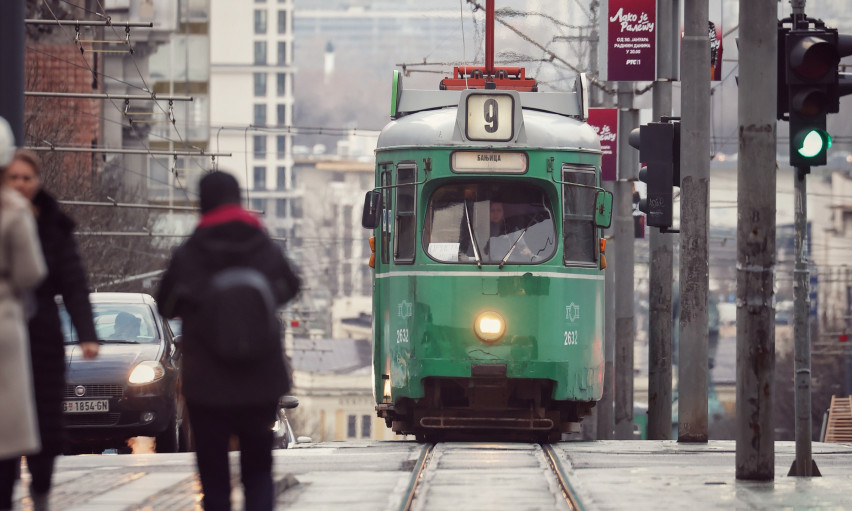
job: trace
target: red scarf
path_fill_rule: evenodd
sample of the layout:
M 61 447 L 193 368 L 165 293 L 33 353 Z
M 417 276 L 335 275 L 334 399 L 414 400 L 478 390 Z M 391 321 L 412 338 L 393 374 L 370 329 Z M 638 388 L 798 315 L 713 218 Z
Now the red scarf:
M 235 221 L 244 223 L 248 225 L 263 229 L 261 222 L 256 216 L 242 208 L 239 204 L 225 204 L 203 214 L 197 227 L 200 228 L 213 226 Z

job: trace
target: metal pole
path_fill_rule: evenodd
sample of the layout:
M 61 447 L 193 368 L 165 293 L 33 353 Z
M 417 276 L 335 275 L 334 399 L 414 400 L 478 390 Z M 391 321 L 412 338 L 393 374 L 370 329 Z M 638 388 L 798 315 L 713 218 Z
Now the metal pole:
M 634 239 L 632 209 L 632 188 L 631 183 L 637 170 L 636 151 L 632 151 L 628 142 L 629 132 L 637 126 L 637 112 L 633 108 L 633 82 L 618 82 L 619 127 L 618 132 L 618 179 L 615 184 L 614 254 L 615 280 L 615 381 L 614 390 L 615 408 L 614 412 L 615 426 L 615 439 L 631 439 L 633 435 L 633 420 L 634 360 L 633 356 L 634 342 Z
M 15 144 L 19 147 L 24 145 L 24 52 L 25 42 L 23 21 L 24 17 L 24 0 L 5 0 L 0 6 L 0 66 L 0 116 L 6 119 L 10 126 L 15 138 Z
M 649 227 L 649 247 L 650 251 L 649 264 L 649 324 L 648 379 L 648 418 L 647 439 L 652 440 L 672 439 L 672 289 L 673 271 L 673 234 L 661 233 L 659 228 Z M 671 116 L 672 100 L 672 85 L 670 81 L 658 80 L 653 84 L 653 118 L 656 122 L 663 116 Z
M 85 147 L 66 147 L 44 146 L 27 146 L 26 149 L 31 151 L 52 152 L 71 152 L 94 153 L 121 154 L 144 155 L 197 156 L 219 157 L 230 156 L 233 153 L 215 153 L 205 152 L 202 148 L 194 151 L 178 150 L 164 150 L 109 148 Z
M 605 361 L 603 395 L 596 405 L 597 413 L 597 439 L 602 440 L 609 440 L 614 438 L 614 418 L 613 414 L 614 408 L 614 387 L 615 379 L 614 375 L 615 343 L 615 322 L 611 319 L 615 317 L 615 269 L 614 265 L 608 265 L 605 271 L 604 355 Z M 602 182 L 603 189 L 615 193 L 615 183 L 611 181 Z M 607 230 L 606 235 L 611 241 L 614 228 Z
M 647 438 L 651 440 L 672 439 L 672 320 L 673 234 L 662 234 L 658 228 L 649 227 L 649 319 L 648 386 L 648 415 Z M 677 56 L 671 35 L 679 24 L 677 0 L 659 0 L 658 5 L 658 73 L 660 77 L 653 85 L 652 119 L 657 122 L 664 116 L 670 116 L 672 112 L 672 81 L 677 78 L 672 65 Z
M 104 27 L 109 26 L 131 28 L 153 28 L 153 22 L 107 21 L 68 20 L 53 20 L 31 19 L 24 20 L 26 24 L 37 25 L 79 26 L 96 27 Z
M 492 76 L 494 73 L 494 0 L 486 0 L 486 16 L 485 55 L 485 76 Z
M 194 97 L 188 96 L 175 96 L 170 94 L 165 96 L 159 96 L 154 93 L 146 95 L 136 94 L 116 94 L 94 93 L 74 93 L 52 92 L 26 91 L 23 95 L 33 97 L 77 98 L 86 99 L 107 99 L 130 100 L 192 101 Z
M 809 318 L 809 278 L 806 229 L 807 217 L 806 175 L 809 171 L 809 167 L 797 167 L 794 174 L 795 205 L 794 238 L 795 263 L 794 270 L 794 349 L 795 415 L 796 419 L 795 426 L 796 457 L 788 475 L 808 477 L 821 475 L 812 457 L 811 437 L 812 433 L 811 412 L 811 364 Z
M 736 454 L 736 475 L 737 479 L 770 480 L 774 479 L 774 445 L 772 411 L 774 388 L 774 275 L 776 259 L 775 235 L 776 195 L 776 112 L 777 22 L 775 16 L 767 16 L 767 12 L 776 12 L 777 0 L 754 0 L 740 3 L 739 19 L 740 33 L 738 105 L 739 140 L 738 177 L 737 271 Z
M 709 255 L 707 242 L 709 229 L 708 206 L 709 191 L 710 77 L 708 26 L 709 7 L 707 1 L 685 2 L 684 35 L 682 43 L 681 136 L 681 174 L 680 301 L 678 368 L 678 442 L 708 442 L 708 299 Z

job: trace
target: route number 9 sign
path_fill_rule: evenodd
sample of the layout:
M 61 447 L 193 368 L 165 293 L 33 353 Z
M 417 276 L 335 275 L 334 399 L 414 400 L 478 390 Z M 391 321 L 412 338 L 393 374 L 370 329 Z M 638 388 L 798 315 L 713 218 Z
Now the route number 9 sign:
M 470 140 L 493 141 L 509 141 L 513 139 L 514 133 L 514 97 L 507 94 L 469 94 L 467 100 L 466 137 Z

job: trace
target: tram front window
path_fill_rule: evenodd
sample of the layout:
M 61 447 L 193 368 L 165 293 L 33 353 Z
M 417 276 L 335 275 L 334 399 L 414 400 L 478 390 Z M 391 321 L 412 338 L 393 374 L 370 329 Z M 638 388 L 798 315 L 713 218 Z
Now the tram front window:
M 431 196 L 427 208 L 423 236 L 424 247 L 432 259 L 443 262 L 473 264 L 534 264 L 550 259 L 556 251 L 556 234 L 551 205 L 543 190 L 530 184 L 508 182 L 503 184 L 479 184 L 473 183 L 445 185 L 435 190 Z

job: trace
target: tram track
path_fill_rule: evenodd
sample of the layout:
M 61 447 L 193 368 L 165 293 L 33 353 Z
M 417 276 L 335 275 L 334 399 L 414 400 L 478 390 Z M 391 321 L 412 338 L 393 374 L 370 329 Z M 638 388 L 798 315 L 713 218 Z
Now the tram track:
M 475 508 L 501 509 L 500 505 L 509 505 L 513 508 L 538 509 L 567 509 L 573 511 L 582 511 L 584 507 L 574 491 L 556 449 L 548 444 L 453 443 L 424 444 L 414 465 L 404 498 L 400 502 L 400 511 L 424 510 L 446 508 L 442 500 L 451 495 L 458 509 Z M 479 493 L 465 493 L 466 502 L 457 501 L 460 489 L 465 487 L 478 488 Z

